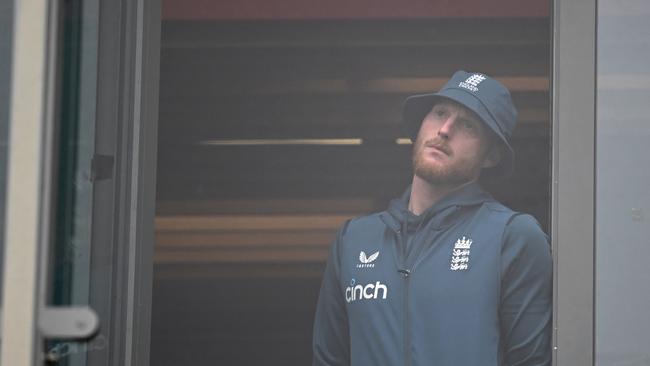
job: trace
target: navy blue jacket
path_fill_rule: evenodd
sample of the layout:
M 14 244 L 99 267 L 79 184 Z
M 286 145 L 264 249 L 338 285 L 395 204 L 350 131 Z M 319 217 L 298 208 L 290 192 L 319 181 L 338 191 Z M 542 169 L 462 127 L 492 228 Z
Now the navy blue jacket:
M 313 338 L 314 365 L 407 365 L 476 366 L 527 365 L 550 365 L 551 354 L 552 282 L 552 262 L 548 238 L 532 216 L 514 212 L 497 202 L 476 183 L 466 186 L 444 198 L 417 217 L 407 210 L 409 191 L 401 198 L 392 201 L 387 211 L 350 220 L 339 232 L 330 252 L 325 271 L 316 311 Z

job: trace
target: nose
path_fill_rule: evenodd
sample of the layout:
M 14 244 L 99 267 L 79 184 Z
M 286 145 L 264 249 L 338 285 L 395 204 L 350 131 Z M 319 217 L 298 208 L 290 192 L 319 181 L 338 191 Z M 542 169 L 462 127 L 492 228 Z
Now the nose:
M 450 116 L 444 120 L 440 126 L 438 133 L 439 136 L 444 139 L 449 139 L 450 136 L 453 130 L 455 118 L 452 116 Z

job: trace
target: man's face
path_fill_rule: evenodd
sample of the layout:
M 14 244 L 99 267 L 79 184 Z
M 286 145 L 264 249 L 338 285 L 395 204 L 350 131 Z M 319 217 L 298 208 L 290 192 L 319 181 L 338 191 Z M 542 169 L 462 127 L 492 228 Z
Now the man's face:
M 450 101 L 441 101 L 434 105 L 431 111 L 424 118 L 418 134 L 413 152 L 413 166 L 415 175 L 433 185 L 449 187 L 455 187 L 478 178 L 482 168 L 494 166 L 498 161 L 498 155 L 495 159 L 494 154 L 488 154 L 490 139 L 487 129 L 476 114 L 457 103 Z

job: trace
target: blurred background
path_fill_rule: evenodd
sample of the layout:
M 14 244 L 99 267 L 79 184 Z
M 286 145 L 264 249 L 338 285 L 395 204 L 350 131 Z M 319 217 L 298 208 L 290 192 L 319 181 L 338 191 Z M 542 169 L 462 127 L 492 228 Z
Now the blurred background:
M 400 195 L 411 181 L 410 146 L 401 124 L 401 103 L 407 95 L 436 91 L 458 69 L 484 72 L 502 81 L 512 92 L 519 111 L 519 124 L 513 139 L 517 160 L 515 175 L 507 181 L 487 188 L 497 197 L 514 209 L 534 214 L 547 232 L 549 226 L 550 154 L 549 77 L 550 45 L 549 2 L 517 0 L 436 2 L 362 1 L 237 1 L 163 0 L 160 79 L 156 228 L 150 365 L 305 365 L 311 363 L 311 328 L 325 257 L 338 227 L 348 218 L 384 209 L 390 199 Z

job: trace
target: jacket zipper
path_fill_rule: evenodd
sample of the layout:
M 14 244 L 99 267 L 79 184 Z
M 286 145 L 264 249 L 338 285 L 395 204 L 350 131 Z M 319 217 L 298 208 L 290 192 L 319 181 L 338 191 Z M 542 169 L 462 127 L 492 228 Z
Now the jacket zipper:
M 408 309 L 409 287 L 410 280 L 409 279 L 410 272 L 408 269 L 404 269 L 403 272 L 405 284 L 404 291 L 404 298 L 403 302 L 404 310 L 404 366 L 410 366 L 411 362 L 410 347 L 410 326 L 409 328 L 410 318 Z
M 402 233 L 399 229 L 397 232 L 398 239 L 398 243 L 402 252 L 402 265 L 398 272 L 403 275 L 404 281 L 403 308 L 403 348 L 404 366 L 410 366 L 411 362 L 410 347 L 410 328 L 409 326 L 410 320 L 408 308 L 409 291 L 410 283 L 409 277 L 412 271 L 406 268 L 406 249 L 404 241 L 402 237 Z

